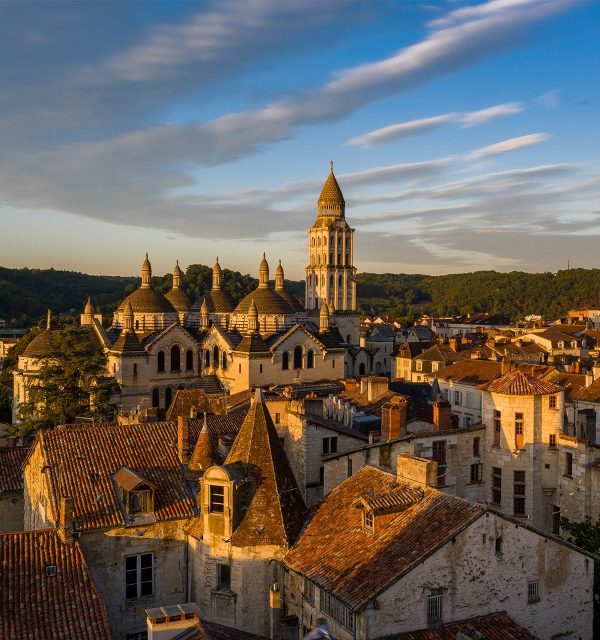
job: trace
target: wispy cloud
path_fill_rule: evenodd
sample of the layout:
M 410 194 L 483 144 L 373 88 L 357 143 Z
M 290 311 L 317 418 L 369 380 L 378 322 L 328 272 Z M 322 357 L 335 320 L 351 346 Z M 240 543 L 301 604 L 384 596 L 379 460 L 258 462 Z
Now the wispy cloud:
M 466 126 L 475 126 L 497 118 L 509 116 L 522 111 L 524 107 L 518 102 L 510 102 L 475 111 L 464 113 L 448 113 L 427 118 L 409 121 L 380 128 L 349 140 L 349 145 L 372 146 L 388 142 L 396 139 L 425 133 L 449 123 L 460 123 Z
M 525 148 L 542 143 L 550 139 L 550 135 L 546 133 L 536 133 L 508 139 L 491 145 L 483 147 L 472 152 L 469 156 L 470 159 L 475 160 L 497 155 Z

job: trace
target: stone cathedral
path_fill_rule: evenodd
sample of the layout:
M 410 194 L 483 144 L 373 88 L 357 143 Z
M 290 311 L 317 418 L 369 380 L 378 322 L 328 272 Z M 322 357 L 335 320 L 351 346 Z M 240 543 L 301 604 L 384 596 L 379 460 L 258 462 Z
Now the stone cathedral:
M 164 295 L 153 289 L 151 265 L 147 255 L 142 266 L 141 286 L 120 304 L 108 329 L 103 328 L 101 315 L 95 314 L 89 300 L 81 317 L 81 325 L 88 328 L 90 338 L 99 342 L 108 357 L 108 373 L 116 379 L 121 393 L 117 403 L 122 412 L 141 411 L 151 408 L 167 410 L 178 388 L 200 387 L 232 394 L 253 387 L 268 387 L 304 382 L 329 381 L 368 373 L 368 355 L 359 345 L 360 317 L 356 310 L 356 269 L 353 264 L 353 230 L 345 218 L 345 201 L 332 167 L 318 199 L 316 221 L 308 231 L 308 265 L 306 269 L 305 306 L 285 290 L 283 265 L 278 261 L 272 283 L 270 266 L 264 253 L 258 269 L 258 286 L 236 305 L 223 286 L 222 271 L 218 258 L 214 266 L 212 288 L 193 304 L 181 289 L 182 271 L 177 263 L 174 269 L 172 290 Z M 34 339 L 27 348 L 15 373 L 15 418 L 19 403 L 24 400 L 28 381 L 38 370 L 52 335 L 52 323 L 49 317 L 47 329 Z

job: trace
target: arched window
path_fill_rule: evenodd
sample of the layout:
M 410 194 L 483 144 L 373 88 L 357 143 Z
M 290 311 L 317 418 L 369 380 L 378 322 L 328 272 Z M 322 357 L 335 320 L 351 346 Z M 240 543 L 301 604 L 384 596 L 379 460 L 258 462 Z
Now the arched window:
M 307 353 L 307 363 L 306 368 L 310 369 L 314 368 L 314 351 L 310 349 Z
M 181 352 L 179 346 L 175 345 L 171 348 L 170 356 L 171 364 L 171 371 L 180 371 L 181 367 Z
M 294 348 L 293 355 L 293 368 L 296 369 L 301 369 L 302 367 L 302 347 L 299 345 Z
M 136 320 L 135 323 L 135 329 L 138 330 L 139 328 L 139 320 Z
M 138 375 L 138 372 L 137 363 L 134 363 L 133 368 L 133 375 L 134 377 Z
M 219 349 L 217 345 L 216 344 L 213 348 L 213 365 L 216 369 L 219 365 Z
M 359 368 L 359 374 L 360 376 L 364 376 L 365 374 L 365 365 L 364 363 L 360 363 Z
M 165 355 L 164 351 L 160 351 L 158 352 L 157 361 L 157 371 L 160 372 L 164 372 L 165 370 Z
M 282 357 L 282 370 L 288 370 L 289 368 L 289 355 L 287 351 L 284 351 Z
M 312 241 L 312 246 L 314 247 L 316 243 L 315 244 L 315 239 L 313 236 Z
M 117 364 L 113 363 L 113 374 L 116 373 L 116 365 Z
M 160 406 L 160 396 L 159 389 L 155 388 L 154 388 L 152 392 L 152 407 L 157 408 Z
M 208 350 L 205 350 L 205 363 L 204 365 L 206 369 L 210 368 L 210 350 L 206 349 Z
M 332 273 L 330 276 L 330 287 L 333 287 L 334 285 L 334 277 Z
M 342 287 L 343 282 L 342 281 L 342 275 L 340 275 L 339 278 L 338 283 L 340 288 L 341 287 Z
M 194 355 L 192 350 L 187 350 L 186 353 L 186 370 L 189 371 L 193 371 L 194 367 Z
M 227 369 L 227 355 L 225 351 L 223 351 L 221 361 L 222 359 L 222 369 L 225 370 Z
M 325 277 L 323 274 L 321 277 L 321 286 L 325 287 Z
M 171 388 L 167 387 L 165 391 L 165 409 L 168 409 L 172 402 L 173 396 L 173 392 Z

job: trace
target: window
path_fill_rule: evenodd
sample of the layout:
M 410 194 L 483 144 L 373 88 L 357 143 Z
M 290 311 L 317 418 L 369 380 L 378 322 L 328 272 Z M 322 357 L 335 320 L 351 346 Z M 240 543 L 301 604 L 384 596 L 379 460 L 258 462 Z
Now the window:
M 416 363 L 416 371 L 422 371 L 422 362 L 421 360 L 417 360 Z
M 181 352 L 178 346 L 174 345 L 171 349 L 171 354 L 170 352 L 171 360 L 171 371 L 180 371 L 181 367 Z
M 525 503 L 525 477 L 526 471 L 514 471 L 513 498 L 514 496 L 514 516 L 523 516 L 526 514 Z
M 205 368 L 209 368 L 210 366 L 210 350 L 207 349 L 205 352 Z
M 133 368 L 133 375 L 135 378 L 138 374 L 138 372 L 137 363 L 134 363 Z
M 324 484 L 324 466 L 321 466 L 319 470 L 319 484 L 322 485 Z
M 338 437 L 326 437 L 322 439 L 322 455 L 326 455 L 338 452 L 337 451 L 337 443 Z
M 374 524 L 374 520 L 373 513 L 370 511 L 365 511 L 364 514 L 363 521 L 364 527 L 370 530 L 371 531 L 373 531 Z
M 432 371 L 438 371 L 439 367 L 439 363 L 437 362 L 432 362 Z
M 275 424 L 280 424 L 281 420 L 281 418 L 280 413 L 276 413 L 275 416 Z
M 349 457 L 348 456 L 347 463 L 347 476 L 348 478 L 352 476 L 353 470 L 352 465 L 353 467 L 352 459 Z
M 495 554 L 498 556 L 502 555 L 503 550 L 502 552 L 503 547 L 502 542 L 502 537 L 500 536 L 495 539 Z
M 302 347 L 298 345 L 294 348 L 293 355 L 293 368 L 296 369 L 301 369 L 302 367 Z
M 473 457 L 476 458 L 480 457 L 480 437 L 477 437 L 473 438 Z
M 437 482 L 438 486 L 444 486 L 446 482 L 446 441 L 444 440 L 432 441 L 432 460 L 438 463 L 438 467 L 437 474 L 438 472 Z
M 137 513 L 147 513 L 153 511 L 153 507 L 152 492 L 149 490 L 138 490 L 127 493 L 127 510 L 130 514 Z
M 219 348 L 216 344 L 213 348 L 213 366 L 215 369 L 219 367 Z
M 221 360 L 222 360 L 221 365 L 223 370 L 226 370 L 227 368 L 227 355 L 225 351 L 222 351 Z
M 539 580 L 529 581 L 527 585 L 527 599 L 528 603 L 534 603 L 540 601 L 539 592 Z
M 555 449 L 557 445 L 556 434 L 550 434 L 549 437 L 549 447 Z
M 461 405 L 462 403 L 462 392 L 458 391 L 454 391 L 454 400 L 453 404 L 456 405 Z
M 282 355 L 282 370 L 288 370 L 289 368 L 289 355 L 287 351 L 284 351 Z
M 434 624 L 440 622 L 442 619 L 442 593 L 434 593 L 428 596 L 427 609 L 427 624 Z
M 353 631 L 355 626 L 355 618 L 354 613 L 333 596 L 322 590 L 321 592 L 320 605 L 320 609 L 327 615 L 351 631 Z
M 566 453 L 566 464 L 565 475 L 569 477 L 572 477 L 573 465 L 573 454 L 571 453 Z
M 153 553 L 146 553 L 137 555 L 129 556 L 125 557 L 126 594 L 126 598 L 131 599 L 145 596 L 149 596 L 153 594 Z
M 482 481 L 482 476 L 483 464 L 479 463 L 471 465 L 470 477 L 470 481 L 472 484 L 481 483 Z
M 307 368 L 312 369 L 310 368 L 314 368 L 314 351 L 310 350 L 307 353 Z
M 262 374 L 263 372 L 263 366 L 261 363 L 259 366 L 259 374 Z
M 310 604 L 315 604 L 315 585 L 311 581 L 304 577 L 304 600 Z
M 155 388 L 152 392 L 152 407 L 157 408 L 160 406 L 160 394 L 159 389 Z
M 157 357 L 157 372 L 164 372 L 165 370 L 165 354 L 163 351 L 159 351 Z
M 519 449 L 523 449 L 524 445 L 524 426 L 523 413 L 515 413 L 515 446 Z
M 194 367 L 194 355 L 192 350 L 187 350 L 186 353 L 186 371 L 193 371 Z
M 500 444 L 501 422 L 501 414 L 499 410 L 494 410 L 493 414 L 494 436 L 494 446 L 498 447 Z
M 501 496 L 502 476 L 502 472 L 501 468 L 492 467 L 492 503 L 499 505 L 501 504 Z
M 556 395 L 550 395 L 549 398 L 549 408 L 552 409 L 556 409 L 557 407 L 557 399 Z
M 231 569 L 230 565 L 226 564 L 222 564 L 218 563 L 217 566 L 217 589 L 224 591 L 231 591 Z
M 238 372 L 241 373 L 242 373 L 242 367 L 241 362 L 238 366 Z
M 209 485 L 209 512 L 214 513 L 224 513 L 224 487 L 216 485 Z

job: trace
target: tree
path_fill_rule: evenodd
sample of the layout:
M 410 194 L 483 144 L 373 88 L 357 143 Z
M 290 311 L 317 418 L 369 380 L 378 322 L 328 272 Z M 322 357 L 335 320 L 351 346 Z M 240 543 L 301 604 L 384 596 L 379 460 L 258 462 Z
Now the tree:
M 45 358 L 40 359 L 40 368 L 36 377 L 32 379 L 27 388 L 27 400 L 19 408 L 19 418 L 21 422 L 14 427 L 19 436 L 28 441 L 38 430 L 52 427 L 59 424 L 73 423 L 82 418 L 92 418 L 101 421 L 111 417 L 115 409 L 109 405 L 110 396 L 116 389 L 116 383 L 111 376 L 106 376 L 106 359 L 99 344 L 95 340 L 90 330 L 71 325 L 52 331 L 50 335 L 50 350 Z
M 561 528 L 569 534 L 567 541 L 587 551 L 596 555 L 600 555 L 600 518 L 594 524 L 589 516 L 583 522 L 573 522 L 562 516 L 560 522 Z M 594 605 L 594 617 L 593 626 L 595 638 L 600 636 L 600 561 L 596 560 L 594 563 L 594 585 L 593 589 L 594 593 L 593 601 Z

